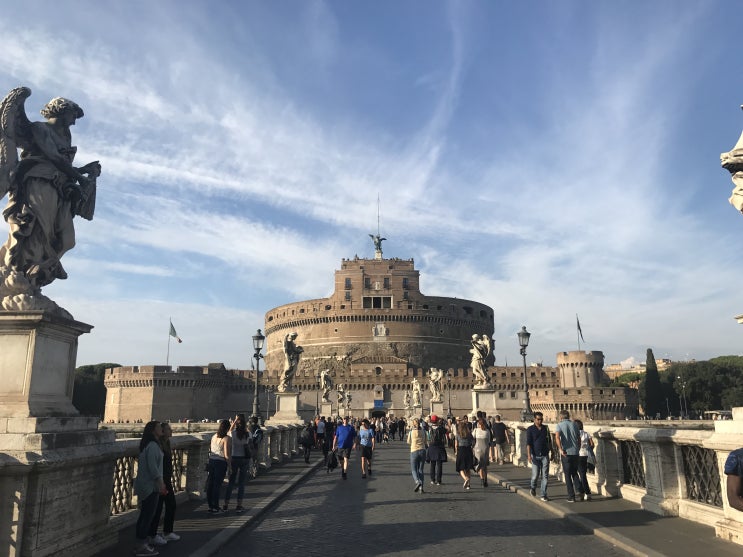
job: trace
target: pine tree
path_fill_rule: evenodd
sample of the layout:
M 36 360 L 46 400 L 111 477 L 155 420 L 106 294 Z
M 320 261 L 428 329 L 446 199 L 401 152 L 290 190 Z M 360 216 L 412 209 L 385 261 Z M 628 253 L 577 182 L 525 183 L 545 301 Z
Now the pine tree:
M 644 384 L 644 407 L 645 415 L 652 419 L 658 414 L 662 414 L 665 409 L 663 403 L 664 397 L 658 370 L 652 349 L 647 350 L 645 379 Z

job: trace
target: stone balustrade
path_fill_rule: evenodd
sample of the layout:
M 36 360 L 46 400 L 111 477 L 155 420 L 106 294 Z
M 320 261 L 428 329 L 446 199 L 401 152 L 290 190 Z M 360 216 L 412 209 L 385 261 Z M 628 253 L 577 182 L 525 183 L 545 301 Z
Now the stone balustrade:
M 137 518 L 137 499 L 133 489 L 133 481 L 136 476 L 139 439 L 113 439 L 113 432 L 102 430 L 103 436 L 67 434 L 72 445 L 52 451 L 44 451 L 36 457 L 28 451 L 22 460 L 0 452 L 0 534 L 0 555 L 40 557 L 92 553 L 111 544 L 120 529 L 133 524 Z M 204 499 L 209 445 L 213 430 L 174 435 L 171 440 L 173 455 L 173 483 L 178 499 Z M 257 454 L 258 469 L 264 471 L 299 454 L 297 426 L 264 427 L 264 437 Z M 82 444 L 83 437 L 101 441 Z M 216 430 L 216 424 L 200 424 L 207 428 L 211 425 Z M 143 424 L 136 430 L 141 432 Z
M 730 451 L 743 446 L 743 407 L 734 410 L 735 420 L 714 422 L 714 430 L 710 423 L 693 422 L 666 427 L 636 426 L 637 422 L 616 422 L 609 425 L 584 424 L 584 428 L 592 437 L 595 443 L 596 469 L 587 475 L 592 492 L 612 497 L 621 497 L 637 503 L 644 509 L 663 516 L 677 516 L 715 527 L 718 536 L 743 545 L 743 513 L 729 507 L 726 496 L 724 464 Z M 530 424 L 513 422 L 508 424 L 514 434 L 515 444 L 514 464 L 527 466 L 526 429 Z M 564 481 L 559 455 L 555 454 L 550 472 L 560 480 Z M 546 424 L 554 434 L 557 424 Z

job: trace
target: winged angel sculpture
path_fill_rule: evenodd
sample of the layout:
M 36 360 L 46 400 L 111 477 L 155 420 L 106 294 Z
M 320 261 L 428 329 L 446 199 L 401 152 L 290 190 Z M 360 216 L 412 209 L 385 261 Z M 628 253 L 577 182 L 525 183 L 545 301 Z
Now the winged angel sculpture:
M 0 303 L 4 311 L 40 310 L 71 318 L 70 314 L 41 293 L 41 288 L 58 279 L 66 279 L 67 275 L 60 261 L 63 255 L 75 246 L 74 216 L 78 215 L 92 221 L 95 206 L 96 180 L 102 170 L 97 160 L 82 167 L 74 167 L 73 162 L 77 148 L 72 145 L 70 127 L 85 114 L 76 103 L 61 97 L 54 98 L 40 111 L 46 122 L 30 122 L 25 113 L 24 103 L 31 93 L 30 88 L 21 87 L 11 90 L 0 105 L 0 200 L 8 193 L 8 203 L 2 214 L 9 226 L 9 238 L 0 248 Z

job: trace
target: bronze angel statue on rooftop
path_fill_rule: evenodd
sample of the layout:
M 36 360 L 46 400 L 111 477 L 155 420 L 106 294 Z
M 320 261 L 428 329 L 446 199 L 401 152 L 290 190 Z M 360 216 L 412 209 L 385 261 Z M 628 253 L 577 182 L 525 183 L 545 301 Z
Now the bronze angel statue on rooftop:
M 75 245 L 74 217 L 78 215 L 88 220 L 93 219 L 96 191 L 96 180 L 102 170 L 97 160 L 81 167 L 72 166 L 77 148 L 72 145 L 70 127 L 85 114 L 76 103 L 61 97 L 54 98 L 40 111 L 46 122 L 28 121 L 23 104 L 32 91 L 25 87 L 19 87 L 10 91 L 0 104 L 0 200 L 8 193 L 8 203 L 2 214 L 9 226 L 9 238 L 0 248 L 0 303 L 4 311 L 42 310 L 69 318 L 73 317 L 41 293 L 41 288 L 58 279 L 64 279 L 68 277 L 61 263 L 61 257 Z

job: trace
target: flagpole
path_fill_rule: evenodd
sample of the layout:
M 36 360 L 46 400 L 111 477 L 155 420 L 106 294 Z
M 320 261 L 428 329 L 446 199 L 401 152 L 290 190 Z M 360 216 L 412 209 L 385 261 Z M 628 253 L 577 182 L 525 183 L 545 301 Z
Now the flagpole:
M 169 354 L 170 340 L 171 336 L 170 334 L 170 330 L 169 328 L 168 337 L 168 342 L 166 360 L 166 366 L 170 365 L 169 364 Z M 172 318 L 173 317 L 169 318 L 170 325 L 172 328 Z

